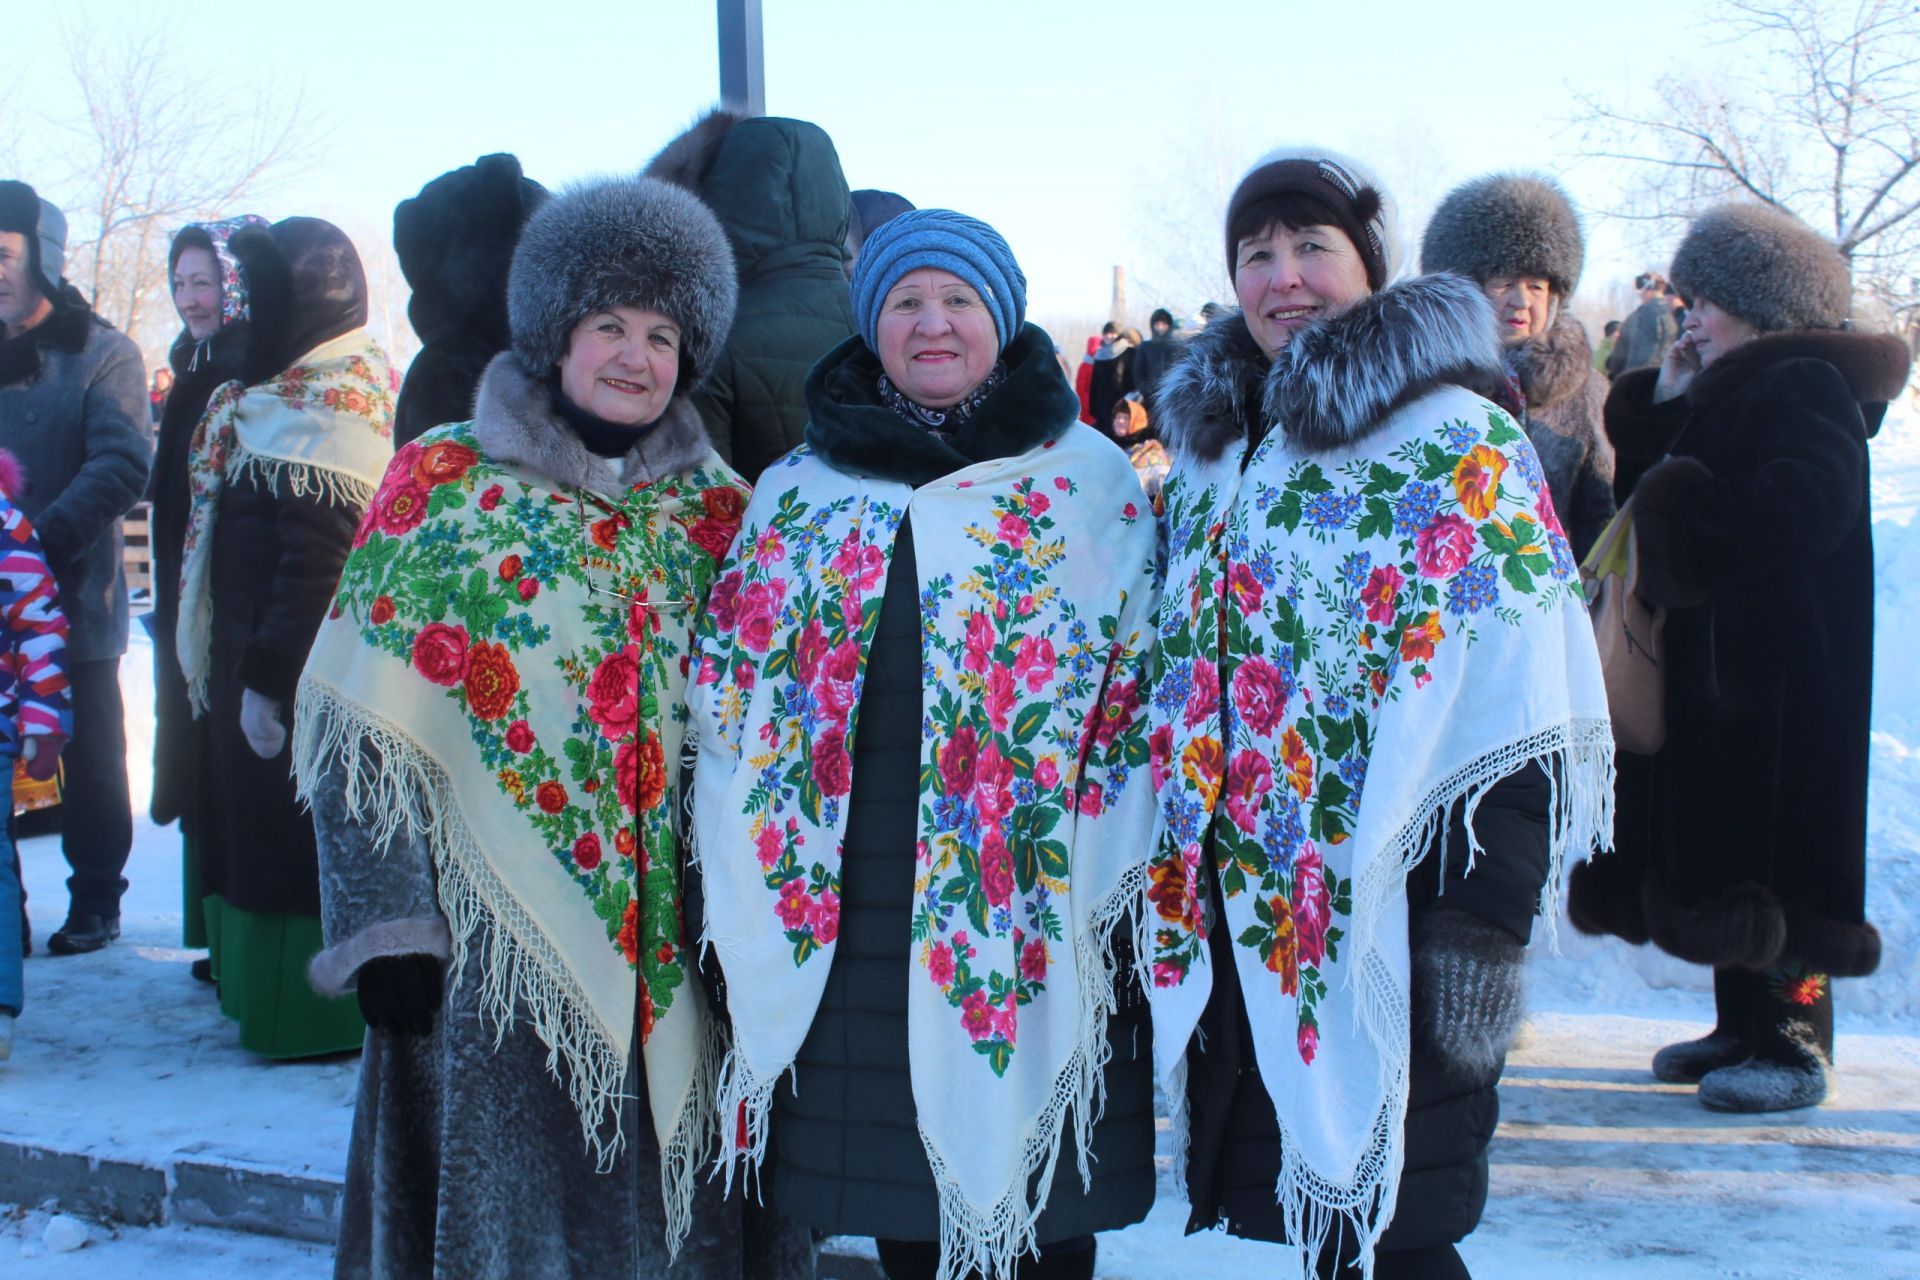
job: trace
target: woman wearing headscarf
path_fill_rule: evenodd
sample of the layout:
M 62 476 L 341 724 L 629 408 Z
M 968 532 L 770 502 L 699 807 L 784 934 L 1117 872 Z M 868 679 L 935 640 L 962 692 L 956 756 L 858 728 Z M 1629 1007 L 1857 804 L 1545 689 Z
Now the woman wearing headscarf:
M 317 998 L 305 978 L 306 965 L 321 946 L 319 883 L 312 823 L 295 798 L 287 742 L 294 688 L 354 533 L 389 457 L 394 382 L 384 354 L 365 329 L 367 288 L 357 253 L 337 227 L 316 218 L 289 218 L 269 227 L 255 219 L 187 228 L 175 241 L 174 269 L 188 352 L 178 397 L 207 398 L 182 455 L 163 422 L 166 456 L 156 482 L 156 543 L 164 548 L 162 580 L 178 592 L 172 627 L 165 627 L 173 661 L 162 682 L 163 730 L 185 728 L 188 750 L 168 765 L 185 771 L 186 814 L 211 960 L 223 1010 L 240 1024 L 241 1046 L 271 1057 L 298 1057 L 349 1049 L 359 1044 L 364 1027 L 350 1002 Z M 238 373 L 205 392 L 201 360 L 215 376 Z M 183 701 L 190 721 L 168 725 Z
M 1906 381 L 1912 354 L 1898 338 L 1849 331 L 1849 267 L 1831 243 L 1790 215 L 1765 205 L 1724 205 L 1697 218 L 1676 252 L 1669 275 L 1690 305 L 1685 326 L 1661 365 L 1619 376 L 1605 405 L 1649 603 L 1665 608 L 1666 743 L 1645 768 L 1642 793 L 1622 797 L 1619 853 L 1575 872 L 1569 906 L 1576 926 L 1645 943 L 1713 969 L 1717 1025 L 1707 1037 L 1661 1049 L 1652 1068 L 1663 1081 L 1698 1084 L 1700 1102 L 1719 1111 L 1762 1112 L 1814 1105 L 1825 1099 L 1833 1056 L 1833 978 L 1871 974 L 1880 959 L 1879 933 L 1865 918 L 1866 832 L 1874 589 L 1866 442 Z
M 690 711 L 699 740 L 694 821 L 705 892 L 705 936 L 723 972 L 735 1041 L 721 1085 L 721 1115 L 738 1118 L 738 1144 L 775 1208 L 823 1232 L 876 1236 L 888 1276 L 1091 1276 L 1095 1233 L 1140 1220 L 1153 1200 L 1151 1084 L 1142 1006 L 1115 993 L 1145 858 L 1151 802 L 1140 701 L 1153 599 L 1153 520 L 1123 455 L 1077 419 L 1078 404 L 1043 330 L 1024 322 L 1025 280 L 1005 240 L 988 225 L 949 210 L 922 209 L 891 219 L 866 241 L 851 286 L 859 333 L 827 354 L 809 375 L 807 442 L 765 472 L 704 618 Z
M 667 769 L 679 752 L 691 634 L 747 493 L 714 452 L 688 396 L 710 370 L 735 311 L 734 265 L 720 226 L 693 195 L 652 180 L 606 180 L 555 196 L 529 222 L 514 253 L 507 294 L 513 343 L 482 375 L 472 422 L 433 429 L 393 456 L 301 682 L 295 762 L 320 830 L 327 944 L 312 972 L 322 990 L 356 990 L 368 1027 L 336 1269 L 338 1276 L 721 1276 L 738 1272 L 738 1236 L 694 1221 L 694 1166 L 709 1144 L 718 1047 L 700 997 L 689 998 L 680 905 L 680 843 Z
M 1427 226 L 1422 246 L 1422 270 L 1460 274 L 1478 284 L 1493 305 L 1507 368 L 1521 396 L 1521 422 L 1542 464 L 1551 501 L 1564 526 L 1576 559 L 1583 559 L 1615 513 L 1612 483 L 1615 460 L 1600 421 L 1608 383 L 1595 367 L 1586 330 L 1567 308 L 1583 269 L 1584 243 L 1579 220 L 1565 192 L 1551 179 L 1511 173 L 1474 179 L 1448 194 Z
M 1476 390 L 1505 382 L 1489 306 L 1478 287 L 1446 274 L 1390 284 L 1401 249 L 1392 199 L 1361 164 L 1329 152 L 1296 148 L 1268 154 L 1241 181 L 1228 206 L 1225 249 L 1242 310 L 1207 326 L 1162 385 L 1160 426 L 1175 458 L 1166 489 L 1169 548 L 1150 722 L 1160 816 L 1148 899 L 1155 1042 L 1186 1162 L 1192 1231 L 1214 1226 L 1291 1246 L 1300 1274 L 1464 1277 L 1454 1243 L 1474 1228 L 1484 1205 L 1497 1078 L 1519 1017 L 1524 944 L 1564 850 L 1586 851 L 1606 836 L 1612 744 L 1594 646 L 1567 542 L 1544 495 L 1539 463 L 1518 424 Z

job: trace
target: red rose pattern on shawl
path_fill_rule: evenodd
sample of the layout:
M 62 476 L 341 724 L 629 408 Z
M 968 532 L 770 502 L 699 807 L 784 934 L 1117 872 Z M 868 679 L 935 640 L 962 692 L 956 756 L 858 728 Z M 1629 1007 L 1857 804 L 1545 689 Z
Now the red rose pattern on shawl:
M 1208 877 L 1202 861 L 1210 833 L 1222 891 L 1229 899 L 1250 893 L 1253 921 L 1235 937 L 1297 1002 L 1297 1051 L 1310 1066 L 1319 1048 L 1319 1008 L 1329 992 L 1323 968 L 1338 960 L 1354 886 L 1327 867 L 1322 849 L 1345 842 L 1355 827 L 1380 706 L 1387 699 L 1419 695 L 1441 645 L 1475 642 L 1475 626 L 1516 624 L 1518 611 L 1579 591 L 1571 549 L 1544 493 L 1532 447 L 1507 415 L 1492 409 L 1483 429 L 1456 419 L 1397 451 L 1387 462 L 1360 460 L 1327 471 L 1318 461 L 1297 460 L 1279 489 L 1262 483 L 1229 511 L 1214 510 L 1214 493 L 1176 474 L 1166 490 L 1170 560 L 1191 567 L 1191 581 L 1170 579 L 1161 610 L 1152 699 L 1152 764 L 1165 831 L 1150 868 L 1148 898 L 1155 916 L 1151 970 L 1158 988 L 1183 985 L 1206 940 Z M 1352 546 L 1335 581 L 1314 581 L 1301 560 L 1283 564 L 1246 526 L 1263 518 L 1266 528 Z M 1332 624 L 1317 629 L 1298 606 L 1308 592 Z M 1501 482 L 1510 465 L 1529 481 L 1525 489 Z M 1358 654 L 1352 666 L 1335 666 L 1327 655 Z
M 670 1009 L 687 976 L 681 957 L 680 862 L 658 729 L 662 715 L 685 716 L 684 706 L 661 707 L 653 690 L 676 686 L 687 668 L 692 610 L 664 629 L 656 609 L 627 600 L 703 601 L 746 495 L 731 478 L 698 471 L 634 488 L 612 501 L 545 493 L 487 463 L 466 425 L 431 433 L 397 451 L 344 568 L 334 608 L 354 617 L 368 646 L 405 661 L 422 678 L 461 702 L 486 765 L 527 823 L 534 844 L 565 867 L 606 928 L 607 942 L 639 972 L 647 1030 Z M 578 713 L 563 743 L 543 743 L 531 727 L 523 661 L 548 662 L 577 694 Z M 567 654 L 545 651 L 551 628 L 537 614 L 540 589 L 566 579 L 600 589 L 586 615 L 590 643 Z

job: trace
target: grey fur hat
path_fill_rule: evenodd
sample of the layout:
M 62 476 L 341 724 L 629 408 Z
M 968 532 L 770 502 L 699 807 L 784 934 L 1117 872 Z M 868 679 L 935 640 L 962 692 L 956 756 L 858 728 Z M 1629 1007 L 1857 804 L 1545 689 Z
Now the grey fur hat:
M 1833 243 L 1790 214 L 1768 205 L 1748 202 L 1722 205 L 1695 218 L 1676 252 L 1668 276 L 1674 288 L 1690 302 L 1702 297 L 1761 331 L 1839 328 L 1849 316 L 1851 293 L 1849 266 Z
M 565 354 L 573 326 L 586 314 L 617 305 L 662 312 L 681 326 L 681 374 L 676 396 L 688 393 L 709 375 L 728 335 L 737 305 L 737 273 L 727 237 L 711 211 L 689 191 L 654 178 L 603 179 L 569 188 L 543 206 L 527 223 L 514 252 L 508 280 L 508 306 L 513 352 L 531 378 L 546 379 Z
M 1584 240 L 1580 222 L 1565 191 L 1549 177 L 1525 174 L 1497 174 L 1473 179 L 1455 188 L 1444 198 L 1427 227 L 1422 244 L 1422 271 L 1449 271 L 1482 283 L 1496 276 L 1544 277 L 1562 299 L 1574 292 L 1583 270 Z

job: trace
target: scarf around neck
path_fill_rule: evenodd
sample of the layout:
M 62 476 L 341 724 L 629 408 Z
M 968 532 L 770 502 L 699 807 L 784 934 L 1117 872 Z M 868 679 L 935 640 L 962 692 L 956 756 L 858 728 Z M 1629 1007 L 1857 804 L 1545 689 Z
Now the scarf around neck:
M 997 362 L 984 380 L 957 403 L 942 409 L 929 408 L 914 401 L 901 392 L 884 372 L 877 378 L 877 389 L 881 402 L 899 416 L 916 425 L 939 432 L 952 432 L 967 422 L 1008 378 L 1005 362 Z
M 188 457 L 189 510 L 184 538 L 176 637 L 178 657 L 195 717 L 206 714 L 214 604 L 210 587 L 213 535 L 222 491 L 242 479 L 271 490 L 284 479 L 292 496 L 362 511 L 368 506 L 392 453 L 391 427 L 398 380 L 383 351 L 365 330 L 355 330 L 320 345 L 273 378 L 251 387 L 234 380 L 214 390 L 190 441 Z
M 334 607 L 314 644 L 298 693 L 293 759 L 304 791 L 336 760 L 349 771 L 348 809 L 376 827 L 376 852 L 398 831 L 428 840 L 459 974 L 474 947 L 482 958 L 482 1009 L 502 1035 L 523 1008 L 580 1113 L 584 1140 L 607 1167 L 623 1138 L 618 1114 L 637 1038 L 660 1156 L 672 1249 L 690 1225 L 693 1170 L 713 1138 L 711 1102 L 720 1049 L 698 993 L 691 992 L 680 912 L 681 860 L 672 783 L 686 718 L 683 694 L 694 617 L 702 613 L 714 567 L 736 533 L 747 487 L 710 450 L 696 467 L 612 494 L 557 488 L 541 474 L 484 457 L 471 425 L 433 430 L 397 452 L 344 568 Z
M 1393 413 L 1375 430 L 1332 451 L 1309 453 L 1276 428 L 1247 454 L 1231 446 L 1209 461 L 1178 454 L 1166 490 L 1170 544 L 1152 700 L 1152 770 L 1159 798 L 1143 961 L 1155 1019 L 1155 1049 L 1184 1159 L 1186 1053 L 1214 981 L 1237 981 L 1243 991 L 1260 1075 L 1275 1105 L 1283 1159 L 1276 1195 L 1305 1275 L 1339 1218 L 1361 1240 L 1370 1275 L 1372 1246 L 1391 1217 L 1402 1163 L 1410 1036 L 1406 875 L 1431 846 L 1452 805 L 1463 800 L 1472 858 L 1498 855 L 1480 848 L 1470 822 L 1484 790 L 1531 760 L 1546 764 L 1554 783 L 1545 910 L 1551 922 L 1562 857 L 1610 842 L 1612 747 L 1604 690 L 1573 561 L 1527 437 L 1497 406 L 1459 387 L 1441 387 Z M 1231 936 L 1235 972 L 1213 974 L 1206 937 L 1219 928 Z M 1209 853 L 1225 900 L 1210 901 Z
M 805 445 L 764 474 L 702 621 L 690 707 L 699 742 L 694 815 L 696 847 L 707 885 L 705 935 L 728 975 L 734 1042 L 721 1078 L 720 1115 L 738 1119 L 737 1161 L 756 1168 L 764 1154 L 773 1088 L 792 1067 L 824 991 L 839 929 L 841 850 L 858 781 L 852 773 L 864 669 L 900 524 L 908 510 L 919 588 L 925 682 L 913 936 L 900 957 L 907 985 L 910 1070 L 919 1128 L 940 1197 L 942 1278 L 977 1268 L 1002 1276 L 1035 1241 L 1031 1187 L 1048 1188 L 1070 1116 L 1084 1180 L 1091 1125 L 1099 1112 L 1113 980 L 1110 932 L 1140 898 L 1151 818 L 1141 697 L 1151 637 L 1155 529 L 1123 454 L 1078 424 L 1019 455 L 971 463 L 920 486 L 837 471 Z

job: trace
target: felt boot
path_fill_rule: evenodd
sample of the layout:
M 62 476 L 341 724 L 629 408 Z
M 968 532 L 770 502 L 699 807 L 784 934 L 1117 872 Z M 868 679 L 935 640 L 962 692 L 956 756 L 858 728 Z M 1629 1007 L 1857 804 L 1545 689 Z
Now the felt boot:
M 1717 969 L 1713 975 L 1717 1025 L 1706 1037 L 1665 1046 L 1654 1055 L 1651 1071 L 1661 1081 L 1679 1084 L 1696 1084 L 1708 1072 L 1741 1063 L 1753 1054 L 1756 1005 L 1764 993 L 1764 977 L 1742 970 Z
M 1830 977 L 1796 966 L 1763 975 L 1763 1000 L 1758 1007 L 1764 1018 L 1756 1033 L 1753 1056 L 1741 1063 L 1709 1072 L 1700 1079 L 1699 1099 L 1709 1109 L 1742 1113 L 1763 1113 L 1815 1106 L 1825 1100 L 1828 1090 L 1828 1071 L 1833 1059 L 1833 1008 Z

